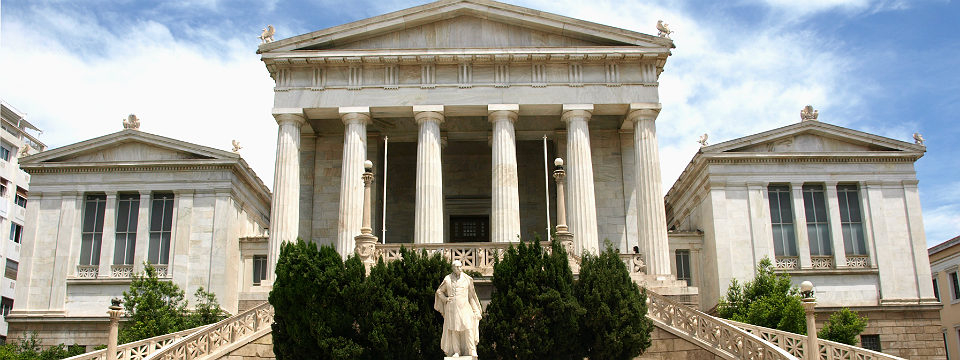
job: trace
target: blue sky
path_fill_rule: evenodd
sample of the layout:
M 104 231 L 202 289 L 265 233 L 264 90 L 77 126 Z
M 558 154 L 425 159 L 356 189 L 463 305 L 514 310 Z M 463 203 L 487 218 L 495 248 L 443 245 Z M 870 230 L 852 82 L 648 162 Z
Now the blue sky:
M 946 0 L 776 0 L 700 1 L 522 0 L 513 4 L 652 34 L 659 18 L 672 25 L 676 47 L 661 77 L 661 101 L 664 107 L 658 122 L 665 189 L 670 186 L 697 149 L 696 138 L 705 131 L 713 144 L 796 122 L 800 108 L 809 103 L 821 111 L 819 120 L 908 142 L 915 131 L 925 136 L 928 152 L 917 164 L 928 246 L 960 235 L 960 165 L 954 148 L 960 133 L 960 5 Z M 255 52 L 261 27 L 274 24 L 279 39 L 425 3 L 421 1 L 379 1 L 185 0 L 173 1 L 93 0 L 4 0 L 0 2 L 0 97 L 20 110 L 45 132 L 39 138 L 53 148 L 120 130 L 122 120 L 129 112 L 139 115 L 145 131 L 226 150 L 234 138 L 242 143 L 241 153 L 268 185 L 272 183 L 276 126 L 270 115 L 273 84 Z

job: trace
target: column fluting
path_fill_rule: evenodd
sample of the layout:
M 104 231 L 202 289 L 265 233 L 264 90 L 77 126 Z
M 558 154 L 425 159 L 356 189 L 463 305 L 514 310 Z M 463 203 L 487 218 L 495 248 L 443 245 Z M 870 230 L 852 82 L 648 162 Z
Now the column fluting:
M 627 116 L 627 120 L 633 122 L 634 132 L 636 191 L 638 198 L 638 240 L 639 246 L 645 258 L 647 273 L 660 275 L 671 274 L 671 267 L 667 234 L 658 145 L 655 122 L 659 108 L 633 110 Z
M 514 124 L 518 117 L 519 105 L 513 104 L 509 105 L 488 105 L 488 119 L 493 124 L 492 137 L 491 216 L 490 221 L 492 242 L 506 242 L 517 241 L 520 233 L 520 222 L 518 176 L 518 166 L 516 154 L 516 144 Z
M 443 243 L 443 197 L 440 126 L 444 119 L 442 106 L 414 106 L 415 121 L 419 124 L 416 169 L 415 210 L 414 243 Z
M 354 253 L 355 243 L 355 236 L 359 235 L 362 224 L 363 198 L 363 186 L 362 176 L 364 172 L 363 164 L 366 159 L 367 151 L 366 128 L 371 121 L 368 108 L 341 108 L 340 117 L 345 126 L 341 171 L 338 231 L 336 249 L 344 258 Z
M 599 248 L 595 193 L 592 160 L 588 122 L 591 118 L 593 105 L 564 105 L 562 119 L 567 125 L 567 215 L 569 231 L 574 234 L 574 250 L 578 255 L 585 251 L 596 253 Z
M 273 192 L 270 220 L 268 275 L 270 284 L 274 278 L 274 272 L 280 249 L 282 243 L 295 241 L 298 235 L 299 213 L 299 188 L 300 182 L 299 165 L 300 136 L 301 128 L 305 122 L 302 112 L 273 113 L 278 125 L 278 133 Z

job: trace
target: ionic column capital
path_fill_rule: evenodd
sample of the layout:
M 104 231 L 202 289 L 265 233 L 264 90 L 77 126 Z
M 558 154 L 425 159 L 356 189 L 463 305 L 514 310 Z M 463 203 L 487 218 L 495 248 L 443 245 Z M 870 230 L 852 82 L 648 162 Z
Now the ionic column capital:
M 564 122 L 568 122 L 573 119 L 581 119 L 588 122 L 591 118 L 594 108 L 593 104 L 564 104 L 562 107 L 562 115 L 561 120 Z
M 413 107 L 414 117 L 418 125 L 427 122 L 435 122 L 439 124 L 444 122 L 444 105 L 417 105 Z
M 369 107 L 339 107 L 339 114 L 343 123 L 347 125 L 355 123 L 367 125 L 371 123 L 371 120 Z
M 488 119 L 490 122 L 494 122 L 507 120 L 514 123 L 517 119 L 519 114 L 519 104 L 488 104 Z
M 660 103 L 631 103 L 626 117 L 626 121 L 631 122 L 636 122 L 642 120 L 656 120 L 657 117 L 662 107 Z
M 279 125 L 282 125 L 286 123 L 292 123 L 299 127 L 303 126 L 305 123 L 305 117 L 301 108 L 275 108 L 272 110 L 272 114 Z

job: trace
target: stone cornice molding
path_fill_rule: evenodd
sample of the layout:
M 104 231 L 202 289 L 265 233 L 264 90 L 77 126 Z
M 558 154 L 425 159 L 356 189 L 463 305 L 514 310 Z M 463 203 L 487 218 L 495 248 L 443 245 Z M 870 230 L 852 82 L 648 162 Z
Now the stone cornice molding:
M 575 62 L 581 64 L 619 62 L 647 62 L 654 63 L 660 71 L 670 53 L 669 47 L 658 48 L 614 47 L 605 46 L 601 47 L 577 47 L 555 48 L 525 47 L 493 48 L 429 49 L 374 49 L 352 50 L 294 51 L 263 54 L 262 59 L 271 71 L 289 67 L 311 67 L 319 65 L 334 66 L 346 66 L 359 64 L 382 65 L 389 64 L 412 65 L 429 64 L 452 65 L 465 63 L 478 64 L 519 64 L 542 63 L 566 63 Z
M 445 121 L 444 112 L 443 114 L 444 109 L 443 105 L 418 105 L 413 107 L 414 116 L 415 120 L 418 125 L 429 121 L 441 124 Z
M 292 124 L 297 126 L 298 128 L 303 126 L 306 122 L 305 117 L 303 113 L 303 109 L 295 108 L 275 108 L 272 110 L 272 114 L 279 125 L 288 124 L 292 123 Z
M 356 123 L 368 125 L 372 123 L 369 107 L 339 107 L 339 112 L 342 122 L 346 125 Z

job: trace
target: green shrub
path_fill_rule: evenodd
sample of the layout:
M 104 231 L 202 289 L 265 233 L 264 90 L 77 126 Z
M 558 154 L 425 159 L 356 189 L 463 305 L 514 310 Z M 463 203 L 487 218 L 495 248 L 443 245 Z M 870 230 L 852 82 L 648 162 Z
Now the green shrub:
M 517 247 L 511 246 L 506 252 L 502 260 L 497 261 L 494 268 L 493 284 L 496 289 L 488 306 L 484 318 L 480 323 L 480 343 L 478 347 L 480 358 L 494 359 L 582 359 L 585 353 L 580 341 L 580 324 L 585 311 L 573 294 L 573 276 L 564 250 L 556 240 L 552 245 L 552 254 L 548 254 L 537 241 L 530 243 L 522 241 Z
M 868 319 L 859 315 L 857 312 L 852 311 L 847 308 L 842 308 L 841 310 L 831 314 L 825 326 L 817 332 L 818 338 L 829 340 L 854 346 L 858 343 L 858 335 L 863 332 L 868 323 Z
M 757 273 L 753 280 L 741 285 L 734 278 L 725 297 L 720 299 L 717 310 L 720 317 L 750 324 L 801 334 L 806 334 L 805 315 L 798 289 L 791 285 L 790 275 L 773 271 L 771 261 L 767 258 L 763 258 L 757 266 Z
M 650 336 L 653 326 L 652 321 L 646 318 L 646 294 L 632 280 L 618 252 L 607 241 L 605 251 L 597 255 L 585 254 L 582 261 L 579 279 L 574 286 L 576 296 L 582 306 L 587 309 L 582 322 L 580 338 L 589 359 L 632 359 L 640 355 L 651 344 Z

